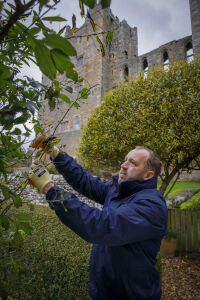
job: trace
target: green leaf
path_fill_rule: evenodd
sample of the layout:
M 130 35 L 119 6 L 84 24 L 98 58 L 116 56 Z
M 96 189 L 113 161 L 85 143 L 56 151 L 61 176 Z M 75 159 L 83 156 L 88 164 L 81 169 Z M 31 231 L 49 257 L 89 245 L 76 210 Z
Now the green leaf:
M 95 24 L 88 10 L 87 14 L 87 18 L 88 17 L 92 26 L 94 33 L 95 31 Z
M 70 56 L 76 56 L 77 54 L 75 49 L 67 39 L 61 36 L 54 34 L 50 34 L 45 38 L 44 37 L 43 42 L 49 46 L 55 49 L 58 49 L 62 51 L 65 55 Z
M 82 18 L 84 18 L 85 15 L 83 1 L 81 0 L 79 0 L 79 5 L 81 12 L 82 13 L 80 13 Z
M 57 97 L 68 103 L 71 103 L 71 101 L 65 94 L 61 94 Z
M 44 5 L 48 3 L 50 1 L 48 0 L 39 0 L 39 3 L 42 5 Z
M 33 36 L 41 31 L 41 28 L 37 27 L 31 27 L 33 28 L 29 29 L 28 34 Z
M 68 69 L 72 69 L 73 68 L 73 64 L 69 61 L 68 57 L 65 57 L 67 56 L 63 54 L 63 52 L 57 49 L 53 49 L 52 51 L 51 49 L 51 55 L 52 59 L 54 62 L 56 69 L 61 73 L 62 73 Z
M 15 128 L 14 131 L 11 132 L 12 135 L 21 135 L 21 130 L 19 128 Z
M 30 235 L 33 229 L 28 223 L 24 222 L 15 222 L 15 226 L 17 230 L 23 230 L 25 233 Z
M 102 52 L 102 57 L 106 56 L 105 55 L 105 52 L 104 47 L 102 43 L 102 42 L 98 36 L 96 36 L 96 38 L 100 46 L 101 54 Z
M 29 214 L 25 213 L 22 212 L 22 213 L 17 214 L 16 217 L 19 221 L 28 221 L 32 218 L 31 217 Z
M 60 29 L 58 33 L 60 35 L 63 33 L 66 28 L 66 26 L 62 26 L 64 27 Z
M 96 4 L 96 0 L 83 0 L 81 1 L 89 7 L 92 8 L 94 8 L 95 4 Z
M 56 76 L 56 69 L 53 62 L 50 54 L 50 50 L 45 46 L 43 45 L 41 41 L 37 41 L 34 50 L 37 63 L 37 64 L 42 72 L 48 77 L 53 80 Z
M 61 17 L 57 16 L 49 16 L 51 17 L 46 17 L 42 18 L 42 20 L 49 21 L 61 21 L 59 22 L 63 21 L 67 21 L 67 20 Z
M 79 108 L 80 107 L 79 103 L 75 102 L 73 104 L 74 107 Z
M 111 0 L 102 0 L 100 1 L 102 8 L 106 8 L 110 6 L 111 2 Z
M 105 40 L 107 44 L 111 43 L 113 38 L 113 32 L 108 31 L 107 36 L 106 34 L 106 39 Z
M 1 0 L 0 2 L 0 12 L 2 10 L 3 6 L 3 2 Z
M 83 88 L 80 92 L 81 98 L 83 99 L 87 99 L 89 95 L 90 94 L 88 89 L 87 88 Z
M 76 82 L 77 82 L 78 78 L 78 73 L 75 71 L 71 69 L 67 69 L 66 72 L 66 77 L 71 79 Z
M 21 206 L 22 206 L 22 201 L 21 197 L 17 194 L 12 192 L 11 194 L 10 192 L 10 195 L 13 201 L 15 207 L 17 208 Z
M 40 132 L 43 136 L 44 134 L 44 132 L 40 125 L 41 124 L 35 124 L 33 128 L 34 128 L 34 133 L 35 131 L 36 137 Z
M 73 91 L 72 87 L 68 86 L 64 86 L 63 88 L 70 93 L 73 93 Z
M 8 217 L 4 215 L 5 216 L 0 216 L 0 223 L 3 228 L 7 230 L 9 229 L 10 225 L 10 223 Z
M 10 197 L 10 193 L 9 190 L 6 186 L 2 185 L 1 184 L 1 189 L 4 197 L 7 201 Z
M 48 98 L 48 102 L 50 110 L 53 111 L 55 108 L 56 103 L 56 99 L 57 98 L 53 97 L 49 99 Z
M 8 67 L 2 64 L 0 66 L 0 80 L 4 79 L 8 79 L 12 76 L 11 75 L 10 71 Z

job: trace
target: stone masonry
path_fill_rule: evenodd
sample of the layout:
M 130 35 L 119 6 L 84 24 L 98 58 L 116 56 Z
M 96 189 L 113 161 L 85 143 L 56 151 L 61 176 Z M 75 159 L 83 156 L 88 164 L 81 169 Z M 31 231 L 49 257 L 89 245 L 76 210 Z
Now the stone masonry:
M 105 57 L 101 56 L 98 43 L 88 18 L 81 27 L 76 30 L 73 36 L 70 26 L 66 31 L 66 36 L 77 50 L 77 57 L 71 59 L 80 77 L 84 78 L 83 82 L 72 86 L 73 88 L 73 95 L 63 91 L 72 99 L 76 99 L 79 90 L 84 87 L 88 88 L 93 87 L 86 103 L 80 103 L 80 108 L 72 108 L 66 117 L 56 131 L 56 136 L 61 138 L 61 143 L 64 149 L 75 158 L 81 136 L 81 127 L 86 124 L 88 118 L 91 113 L 101 102 L 105 93 L 114 88 L 123 80 L 127 77 L 131 76 L 142 70 L 146 71 L 150 68 L 156 65 L 163 65 L 165 69 L 169 63 L 172 63 L 179 59 L 186 59 L 189 61 L 193 59 L 193 55 L 200 56 L 200 0 L 190 0 L 192 35 L 165 44 L 145 54 L 138 56 L 138 48 L 137 27 L 131 28 L 125 20 L 119 23 L 119 19 L 113 15 L 110 8 L 102 9 L 98 3 L 94 8 L 89 11 L 96 25 L 96 32 L 103 32 L 113 31 L 113 39 L 111 45 L 105 48 Z M 47 101 L 43 99 L 42 107 L 39 113 L 39 118 L 47 135 L 51 134 L 59 121 L 69 106 L 67 103 L 58 100 L 55 110 L 52 113 L 49 109 Z M 63 85 L 67 84 L 66 79 L 64 75 L 58 75 L 57 78 Z M 51 84 L 44 75 L 43 82 L 47 84 Z

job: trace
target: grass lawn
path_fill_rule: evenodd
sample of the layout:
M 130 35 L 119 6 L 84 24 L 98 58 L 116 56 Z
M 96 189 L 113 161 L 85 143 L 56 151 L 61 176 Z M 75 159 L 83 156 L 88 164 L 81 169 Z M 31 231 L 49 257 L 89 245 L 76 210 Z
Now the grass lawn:
M 200 191 L 200 182 L 191 182 L 177 181 L 171 191 L 168 196 L 169 198 L 173 196 L 177 193 L 181 191 L 181 190 L 194 189 L 199 189 Z M 167 189 L 167 191 L 169 190 L 173 183 L 174 182 L 171 182 Z M 158 190 L 161 184 L 161 181 L 159 181 L 158 184 Z

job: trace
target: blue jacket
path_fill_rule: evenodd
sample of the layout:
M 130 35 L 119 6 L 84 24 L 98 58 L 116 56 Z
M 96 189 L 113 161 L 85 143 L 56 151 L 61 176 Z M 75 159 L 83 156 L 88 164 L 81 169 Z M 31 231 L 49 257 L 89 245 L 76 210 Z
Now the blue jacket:
M 118 176 L 114 176 L 112 182 L 102 181 L 98 178 L 91 175 L 75 162 L 71 157 L 64 153 L 60 153 L 54 160 L 55 167 L 58 171 L 74 189 L 89 198 L 104 205 L 102 210 L 89 206 L 78 199 L 74 194 L 63 191 L 59 188 L 51 188 L 46 195 L 52 209 L 54 209 L 57 215 L 62 222 L 85 240 L 94 244 L 92 249 L 90 265 L 90 296 L 96 300 L 115 300 L 119 299 L 144 300 L 158 300 L 161 296 L 161 291 L 159 275 L 154 266 L 156 262 L 156 256 L 160 248 L 161 240 L 166 233 L 167 219 L 167 209 L 166 204 L 161 192 L 157 191 L 157 178 L 144 181 L 136 180 L 123 182 L 118 185 Z

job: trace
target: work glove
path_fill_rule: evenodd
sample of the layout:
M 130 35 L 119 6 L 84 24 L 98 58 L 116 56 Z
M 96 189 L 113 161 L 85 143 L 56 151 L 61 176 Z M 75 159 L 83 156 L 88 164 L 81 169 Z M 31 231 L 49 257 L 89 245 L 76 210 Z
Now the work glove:
M 28 175 L 28 180 L 31 185 L 37 188 L 40 194 L 41 193 L 45 194 L 48 190 L 49 188 L 54 186 L 54 184 L 51 178 L 49 173 L 45 167 L 38 161 L 35 161 L 32 165 Z
M 41 152 L 45 152 L 47 153 L 54 159 L 60 152 L 59 148 L 54 145 L 60 141 L 54 137 L 50 137 L 48 138 L 44 136 L 38 136 L 31 144 L 29 147 L 39 149 L 41 149 Z

